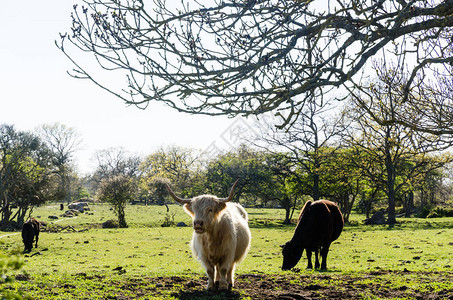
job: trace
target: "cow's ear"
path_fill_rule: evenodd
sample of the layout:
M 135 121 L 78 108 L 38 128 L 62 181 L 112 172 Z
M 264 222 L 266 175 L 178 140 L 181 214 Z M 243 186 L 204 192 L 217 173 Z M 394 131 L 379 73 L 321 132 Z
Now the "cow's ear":
M 186 212 L 192 216 L 194 216 L 194 212 L 190 203 L 188 203 L 184 205 L 184 210 L 185 208 Z
M 226 208 L 226 203 L 224 202 L 219 202 L 217 205 L 216 210 L 217 208 L 217 212 L 219 212 Z

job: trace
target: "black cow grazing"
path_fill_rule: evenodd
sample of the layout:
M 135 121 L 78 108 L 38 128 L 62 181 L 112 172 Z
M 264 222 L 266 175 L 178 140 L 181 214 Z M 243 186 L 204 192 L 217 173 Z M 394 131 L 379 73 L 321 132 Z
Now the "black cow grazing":
M 288 270 L 294 267 L 299 261 L 302 255 L 304 249 L 306 249 L 308 262 L 307 269 L 312 269 L 311 255 L 313 250 L 315 253 L 315 268 L 319 269 L 318 251 L 322 257 L 321 270 L 327 270 L 326 262 L 330 244 L 339 237 L 342 231 L 344 224 L 343 216 L 337 205 L 333 202 L 326 200 L 313 201 L 309 201 L 305 204 L 300 214 L 298 223 L 292 239 L 283 246 L 283 261 L 282 270 Z
M 38 243 L 40 228 L 40 222 L 35 219 L 36 218 L 31 218 L 31 219 L 24 223 L 22 227 L 22 237 L 24 245 L 25 246 L 24 253 L 32 251 L 33 245 L 34 240 L 36 239 L 35 247 L 37 247 Z

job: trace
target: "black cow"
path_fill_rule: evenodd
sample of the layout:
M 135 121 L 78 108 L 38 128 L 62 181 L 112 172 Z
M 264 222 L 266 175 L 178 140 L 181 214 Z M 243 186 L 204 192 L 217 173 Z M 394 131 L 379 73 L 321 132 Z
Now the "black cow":
M 288 270 L 294 267 L 299 261 L 302 255 L 304 249 L 306 249 L 308 262 L 307 269 L 312 269 L 311 255 L 313 250 L 315 253 L 315 268 L 319 270 L 319 266 L 318 252 L 320 252 L 322 257 L 321 270 L 327 269 L 326 262 L 330 244 L 339 237 L 342 231 L 344 224 L 343 216 L 337 205 L 333 202 L 326 200 L 313 201 L 309 201 L 305 204 L 300 214 L 298 223 L 292 239 L 283 246 L 283 261 L 282 270 Z
M 34 217 L 23 224 L 22 229 L 22 237 L 24 245 L 25 246 L 24 253 L 32 251 L 33 245 L 34 240 L 36 239 L 35 247 L 37 247 L 38 243 L 40 228 L 40 223 L 41 222 L 37 221 Z

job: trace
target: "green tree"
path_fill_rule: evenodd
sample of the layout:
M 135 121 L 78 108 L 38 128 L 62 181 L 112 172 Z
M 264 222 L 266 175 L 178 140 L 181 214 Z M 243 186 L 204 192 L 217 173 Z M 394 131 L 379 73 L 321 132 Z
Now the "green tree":
M 451 198 L 451 194 L 447 187 L 450 180 L 447 178 L 446 173 L 449 169 L 446 164 L 453 159 L 449 153 L 439 154 L 441 153 L 435 153 L 427 158 L 425 158 L 426 162 L 421 168 L 423 169 L 410 178 L 410 183 L 403 201 L 404 206 L 410 211 L 414 208 L 414 203 L 417 199 L 421 211 L 429 211 L 434 205 L 446 205 Z
M 266 163 L 269 167 L 273 175 L 272 181 L 269 185 L 268 193 L 272 196 L 276 197 L 280 207 L 285 210 L 285 215 L 284 224 L 290 224 L 295 210 L 297 206 L 306 194 L 302 193 L 300 187 L 300 175 L 299 173 L 300 169 L 294 163 L 293 156 L 289 153 L 281 152 L 279 153 L 268 153 L 266 156 Z
M 125 214 L 125 208 L 128 202 L 132 201 L 136 196 L 137 189 L 134 181 L 132 178 L 122 175 L 116 175 L 114 176 L 105 178 L 101 182 L 100 186 L 98 190 L 98 197 L 101 201 L 109 203 L 112 207 L 118 218 L 119 226 L 121 228 L 126 228 L 127 224 Z
M 1 227 L 6 228 L 12 226 L 20 227 L 31 207 L 41 203 L 45 200 L 53 197 L 51 187 L 53 171 L 52 158 L 51 153 L 45 144 L 41 143 L 40 139 L 36 136 L 30 133 L 16 131 L 14 127 L 9 125 L 0 125 L 0 191 L 1 213 Z
M 243 144 L 237 148 L 217 157 L 210 162 L 207 167 L 207 188 L 210 193 L 218 195 L 227 195 L 236 179 L 241 179 L 236 187 L 235 200 L 239 199 L 244 203 L 251 205 L 257 205 L 266 206 L 266 202 L 276 199 L 268 193 L 268 187 L 272 180 L 272 173 L 269 168 L 265 163 L 265 158 L 263 153 L 253 149 Z
M 163 177 L 171 182 L 175 190 L 180 192 L 183 197 L 188 197 L 196 195 L 198 191 L 194 191 L 193 177 L 198 173 L 201 173 L 196 151 L 193 149 L 174 146 L 161 148 L 144 158 L 140 165 L 140 171 L 142 174 L 140 182 L 141 191 L 146 195 L 143 197 L 150 197 L 159 204 L 163 204 L 164 200 L 168 195 L 165 187 L 161 184 Z
M 325 152 L 324 157 L 326 157 L 325 161 L 319 169 L 321 186 L 319 187 L 324 198 L 337 202 L 343 214 L 345 222 L 349 222 L 349 217 L 357 199 L 363 193 L 367 183 L 362 175 L 362 171 L 355 162 L 358 158 L 352 149 L 338 149 L 324 147 L 321 151 Z
M 373 118 L 369 118 L 362 105 L 356 105 L 355 101 L 345 108 L 349 117 L 356 122 L 344 129 L 349 132 L 348 142 L 351 148 L 358 152 L 354 155 L 360 158 L 355 161 L 369 181 L 377 187 L 381 188 L 386 195 L 388 202 L 388 221 L 391 225 L 396 222 L 395 208 L 398 194 L 402 194 L 413 178 L 420 174 L 438 169 L 451 161 L 451 155 L 446 155 L 438 160 L 432 160 L 431 155 L 448 147 L 450 143 L 443 136 L 414 131 L 400 124 L 391 121 L 396 113 L 404 109 L 406 102 L 399 92 L 401 88 L 400 74 L 396 71 L 388 70 L 386 72 L 379 74 L 378 81 L 373 84 L 361 100 L 363 102 L 375 101 L 375 105 L 372 114 L 377 116 L 381 120 L 390 120 L 382 125 Z
M 273 153 L 252 148 L 246 145 L 241 146 L 215 158 L 208 164 L 206 172 L 206 184 L 210 193 L 221 195 L 226 195 L 231 186 L 236 179 L 240 178 L 234 198 L 249 206 L 270 207 L 282 207 L 285 211 L 285 216 L 284 223 L 289 224 L 295 209 L 302 195 L 295 192 L 294 181 L 291 180 L 293 175 L 287 154 L 283 153 Z

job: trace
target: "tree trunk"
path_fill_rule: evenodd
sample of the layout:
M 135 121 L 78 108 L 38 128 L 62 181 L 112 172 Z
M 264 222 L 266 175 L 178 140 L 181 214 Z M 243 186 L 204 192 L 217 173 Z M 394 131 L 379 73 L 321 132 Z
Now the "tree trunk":
M 387 190 L 388 202 L 388 224 L 396 224 L 395 202 L 396 204 L 395 177 L 395 166 L 392 157 L 389 143 L 390 139 L 390 134 L 388 130 L 387 133 L 386 145 L 385 154 L 385 163 L 387 175 L 387 184 L 388 192 Z
M 395 224 L 396 222 L 395 204 L 395 200 L 394 195 L 392 196 L 389 195 L 388 204 L 388 224 Z
M 21 207 L 17 217 L 17 225 L 18 227 L 22 227 L 23 223 L 24 225 L 25 218 L 28 208 L 26 207 Z
M 291 210 L 292 206 L 291 201 L 288 196 L 283 196 L 279 202 L 281 206 L 285 211 L 285 220 L 284 218 L 283 224 L 290 224 L 291 222 Z
M 10 208 L 9 206 L 5 206 L 2 213 L 1 227 L 4 229 L 6 228 L 9 223 L 10 218 L 12 213 Z
M 128 227 L 126 221 L 125 216 L 124 207 L 119 207 L 118 210 L 118 217 L 119 227 L 122 228 L 126 228 Z
M 388 195 L 387 193 L 388 199 L 388 224 L 395 224 L 396 222 L 396 216 L 395 207 L 396 199 L 395 182 L 393 174 L 394 174 L 393 169 L 388 167 L 387 170 L 388 176 L 387 180 L 388 188 Z
M 410 217 L 412 211 L 414 207 L 414 195 L 413 191 L 411 191 L 406 195 L 405 199 L 406 198 L 404 202 L 405 217 Z
M 6 190 L 3 194 L 2 209 L 2 218 L 0 222 L 0 226 L 2 229 L 6 228 L 9 222 L 11 214 L 12 214 L 8 196 Z
M 297 199 L 295 199 L 293 203 L 293 204 L 290 216 L 289 217 L 289 223 L 290 223 L 294 213 L 295 209 L 296 209 Z
M 289 207 L 285 207 L 285 219 L 283 223 L 285 224 L 289 224 L 291 223 L 290 216 L 291 211 L 291 207 L 287 206 Z
M 349 198 L 349 194 L 347 193 L 346 192 L 343 196 L 344 199 L 343 200 L 344 203 L 343 208 L 343 214 L 344 222 L 348 223 L 349 221 L 350 211 L 351 213 L 352 207 L 352 203 L 350 203 Z
M 320 179 L 319 178 L 319 174 L 315 174 L 317 173 L 313 174 L 313 193 L 312 191 L 313 200 L 316 201 L 320 199 L 319 183 Z

